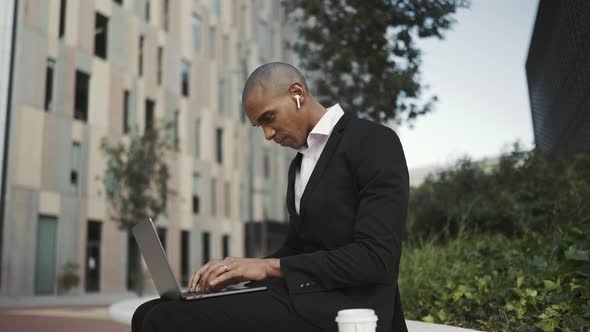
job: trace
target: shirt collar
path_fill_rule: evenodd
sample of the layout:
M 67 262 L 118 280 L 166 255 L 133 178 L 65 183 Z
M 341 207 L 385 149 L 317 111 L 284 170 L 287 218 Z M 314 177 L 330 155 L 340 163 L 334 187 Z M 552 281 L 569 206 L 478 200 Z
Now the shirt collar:
M 331 133 L 336 124 L 344 113 L 340 105 L 338 103 L 328 109 L 323 115 L 318 122 L 311 131 L 307 138 L 307 147 L 303 147 L 296 150 L 303 154 L 314 144 L 314 137 L 319 138 L 324 137 L 328 137 Z

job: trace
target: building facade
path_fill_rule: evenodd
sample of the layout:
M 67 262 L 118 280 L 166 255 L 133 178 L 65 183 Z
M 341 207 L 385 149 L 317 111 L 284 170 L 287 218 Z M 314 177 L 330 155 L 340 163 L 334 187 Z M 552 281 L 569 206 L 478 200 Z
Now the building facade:
M 168 185 L 177 193 L 168 201 L 167 218 L 160 218 L 156 224 L 172 267 L 179 280 L 186 282 L 193 271 L 211 258 L 244 255 L 244 221 L 285 220 L 286 173 L 290 156 L 288 151 L 265 140 L 261 132 L 253 127 L 241 112 L 240 95 L 245 79 L 260 64 L 271 61 L 294 61 L 284 44 L 291 33 L 279 1 L 261 0 L 12 0 L 18 9 L 11 111 L 7 172 L 6 193 L 2 243 L 1 295 L 55 294 L 58 290 L 58 279 L 68 263 L 77 264 L 81 282 L 74 292 L 120 292 L 130 288 L 129 256 L 135 250 L 130 238 L 112 219 L 103 181 L 108 160 L 100 147 L 104 139 L 114 142 L 122 140 L 136 127 L 141 132 L 159 119 L 172 122 L 179 139 L 179 151 L 168 159 L 172 176 Z
M 536 147 L 547 157 L 567 156 L 571 157 L 580 152 L 590 152 L 590 71 L 590 2 L 583 0 L 558 1 L 540 0 L 526 64 L 526 71 Z

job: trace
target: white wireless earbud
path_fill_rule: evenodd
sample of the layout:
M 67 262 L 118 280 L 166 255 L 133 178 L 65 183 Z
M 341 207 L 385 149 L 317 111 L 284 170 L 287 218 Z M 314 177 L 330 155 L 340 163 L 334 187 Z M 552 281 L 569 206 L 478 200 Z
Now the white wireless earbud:
M 300 101 L 300 96 L 296 94 L 295 96 L 297 104 L 297 108 L 299 109 L 301 108 Z

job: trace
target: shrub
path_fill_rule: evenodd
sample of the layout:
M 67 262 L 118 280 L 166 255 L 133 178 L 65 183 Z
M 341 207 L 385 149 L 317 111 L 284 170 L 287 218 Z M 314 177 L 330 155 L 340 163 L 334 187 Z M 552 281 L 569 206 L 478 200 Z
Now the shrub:
M 516 144 L 514 151 L 501 157 L 491 169 L 467 159 L 461 161 L 452 169 L 430 177 L 420 187 L 411 189 L 408 237 L 401 262 L 399 282 L 406 318 L 495 331 L 590 331 L 590 155 L 580 155 L 573 160 L 559 159 L 548 163 L 536 151 L 524 152 Z
M 573 227 L 562 231 L 543 235 L 532 233 L 520 239 L 510 239 L 503 235 L 487 235 L 456 239 L 442 245 L 432 242 L 406 249 L 402 257 L 399 282 L 406 318 L 474 328 L 489 331 L 556 331 L 586 331 L 590 324 L 590 242 L 588 238 L 590 227 L 581 228 Z
M 496 165 L 487 171 L 483 165 L 465 159 L 460 161 L 454 168 L 429 177 L 420 187 L 412 189 L 410 196 L 408 226 L 409 241 L 435 238 L 442 242 L 456 237 L 460 232 L 468 230 L 480 233 L 495 234 L 499 233 L 512 237 L 520 236 L 532 229 L 543 229 L 558 224 L 576 223 L 590 215 L 590 155 L 581 155 L 571 161 L 562 159 L 552 162 L 545 161 L 536 151 L 523 152 L 516 143 L 514 151 L 501 157 Z
M 58 280 L 58 287 L 66 292 L 73 288 L 78 286 L 80 282 L 80 278 L 77 271 L 79 268 L 78 264 L 71 262 L 67 262 L 63 268 L 63 272 L 59 275 Z

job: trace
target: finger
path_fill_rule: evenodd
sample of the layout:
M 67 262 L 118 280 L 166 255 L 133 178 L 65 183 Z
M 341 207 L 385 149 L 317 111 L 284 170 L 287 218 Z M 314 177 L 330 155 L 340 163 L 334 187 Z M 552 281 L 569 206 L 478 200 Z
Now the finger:
M 232 257 L 226 257 L 222 260 L 214 260 L 207 270 L 207 271 L 203 272 L 199 281 L 198 284 L 202 290 L 206 290 L 210 288 L 209 281 L 226 272 L 225 265 L 228 265 L 228 270 L 232 268 L 230 266 L 236 259 Z
M 199 281 L 201 275 L 203 271 L 203 270 L 207 268 L 207 264 L 203 266 L 202 266 L 194 272 L 190 283 L 189 284 L 190 291 L 194 291 L 194 290 L 196 286 Z
M 227 271 L 231 271 L 231 266 L 227 263 L 222 262 L 215 266 L 212 266 L 210 270 L 211 270 L 209 276 L 208 274 L 207 278 L 202 280 L 202 283 L 206 289 L 211 290 L 215 289 L 209 282 L 213 280 L 224 274 L 228 273 Z M 227 265 L 228 269 L 226 270 L 225 265 Z
M 199 281 L 202 274 L 203 270 L 207 268 L 207 265 L 205 265 L 200 268 L 194 273 L 190 284 L 189 284 L 191 293 L 192 292 L 194 292 L 197 285 Z
M 224 268 L 222 263 L 217 263 L 217 264 L 210 266 L 210 267 L 203 275 L 199 283 L 201 286 L 201 288 L 207 289 L 211 288 L 208 282 L 224 272 L 225 272 L 225 268 Z
M 193 274 L 189 283 L 189 290 L 190 292 L 194 292 L 194 288 L 196 284 L 198 281 L 198 273 L 196 270 Z
M 197 270 L 194 274 L 189 285 L 189 291 L 194 292 L 204 271 L 206 271 L 209 266 L 214 262 L 210 261 L 204 265 Z
M 221 260 L 215 259 L 210 261 L 209 262 L 206 268 L 200 273 L 200 277 L 196 284 L 196 285 L 201 287 L 200 288 L 203 292 L 206 288 L 206 281 L 208 277 L 212 270 L 214 270 L 216 266 L 220 261 Z
M 231 270 L 218 276 L 209 283 L 211 288 L 217 290 L 222 289 L 226 287 L 231 284 L 238 283 L 241 276 L 241 273 L 237 270 Z

